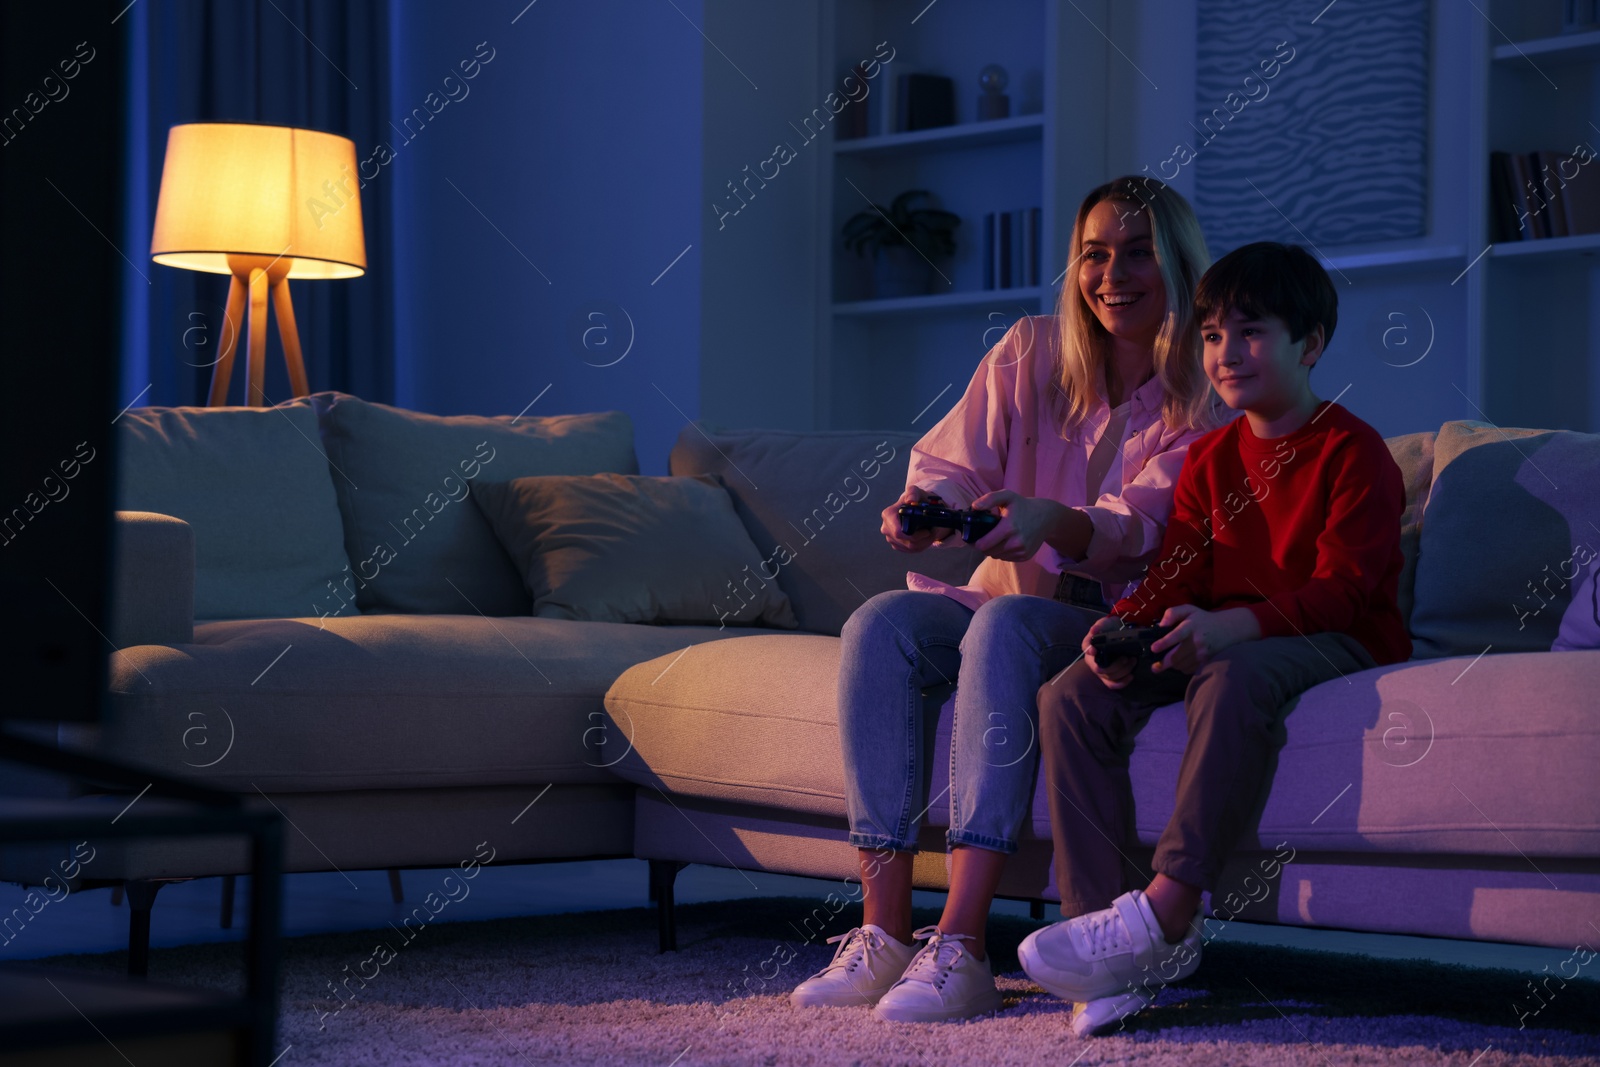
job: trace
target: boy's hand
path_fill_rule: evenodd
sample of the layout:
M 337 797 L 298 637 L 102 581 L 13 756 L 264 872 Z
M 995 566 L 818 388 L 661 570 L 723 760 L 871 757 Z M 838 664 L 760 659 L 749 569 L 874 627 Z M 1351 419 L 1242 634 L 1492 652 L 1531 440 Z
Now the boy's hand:
M 1151 666 L 1158 673 L 1169 669 L 1191 674 L 1226 648 L 1244 641 L 1261 638 L 1260 626 L 1253 613 L 1242 607 L 1216 612 L 1209 612 L 1190 604 L 1167 609 L 1158 623 L 1164 626 L 1171 625 L 1175 628 L 1150 646 L 1153 653 L 1164 654 L 1161 660 Z
M 1098 661 L 1090 639 L 1099 633 L 1112 632 L 1124 628 L 1125 624 L 1119 617 L 1107 615 L 1094 622 L 1083 639 L 1081 645 L 1086 663 L 1109 689 L 1125 688 L 1131 681 L 1137 664 L 1131 659 L 1121 659 L 1103 667 Z

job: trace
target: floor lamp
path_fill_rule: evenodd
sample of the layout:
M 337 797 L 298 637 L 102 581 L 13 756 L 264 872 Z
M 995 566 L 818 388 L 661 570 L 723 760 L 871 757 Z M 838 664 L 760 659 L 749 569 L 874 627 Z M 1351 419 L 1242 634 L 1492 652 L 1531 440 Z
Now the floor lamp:
M 248 302 L 247 406 L 265 406 L 264 384 L 269 297 L 274 308 L 293 395 L 304 396 L 309 392 L 288 284 L 289 279 L 331 279 L 361 276 L 366 265 L 354 142 L 344 137 L 306 129 L 246 123 L 191 123 L 170 129 L 150 250 L 155 263 L 231 276 L 220 355 L 213 367 L 208 406 L 226 405 L 240 330 Z

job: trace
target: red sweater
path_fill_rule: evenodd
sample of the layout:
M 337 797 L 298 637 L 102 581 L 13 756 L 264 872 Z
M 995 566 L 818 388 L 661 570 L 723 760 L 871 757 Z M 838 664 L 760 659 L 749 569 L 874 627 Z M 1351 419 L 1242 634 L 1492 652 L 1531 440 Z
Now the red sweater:
M 1324 401 L 1301 429 L 1280 438 L 1261 439 L 1242 416 L 1192 443 L 1175 487 L 1173 505 L 1158 559 L 1150 565 L 1140 586 L 1113 607 L 1113 613 L 1137 624 L 1155 624 L 1168 607 L 1191 603 L 1211 612 L 1245 606 L 1257 617 L 1263 637 L 1342 631 L 1357 639 L 1381 666 L 1410 659 L 1412 646 L 1395 599 L 1401 570 L 1400 521 L 1405 501 L 1402 475 L 1378 432 L 1337 404 Z

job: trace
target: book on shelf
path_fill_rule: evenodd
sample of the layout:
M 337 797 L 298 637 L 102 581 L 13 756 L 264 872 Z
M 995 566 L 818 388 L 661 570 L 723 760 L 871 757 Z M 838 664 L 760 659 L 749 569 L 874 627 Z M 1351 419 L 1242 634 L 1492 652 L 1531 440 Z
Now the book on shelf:
M 1561 30 L 1563 34 L 1582 32 L 1600 28 L 1600 4 L 1593 0 L 1563 0 Z
M 869 122 L 871 134 L 875 136 L 884 136 L 900 132 L 896 125 L 899 103 L 899 78 L 885 73 L 874 82 L 874 88 L 868 99 L 870 115 Z
M 868 95 L 860 100 L 851 99 L 836 121 L 835 130 L 835 140 L 857 139 L 868 136 L 872 131 L 870 123 L 870 113 L 871 89 Z M 854 78 L 859 85 L 873 85 L 867 76 L 865 63 L 858 63 L 848 73 L 847 78 Z
M 1549 236 L 1567 236 L 1572 233 L 1565 214 L 1564 199 L 1561 195 L 1562 179 L 1559 165 L 1562 158 L 1560 153 L 1548 151 L 1538 151 L 1530 155 L 1537 195 L 1543 200 L 1541 212 L 1548 224 Z
M 1491 239 L 1497 243 L 1519 240 L 1517 216 L 1513 189 L 1515 177 L 1509 154 L 1504 152 L 1492 152 L 1490 161 Z
M 950 78 L 932 74 L 902 73 L 897 76 L 898 94 L 896 117 L 898 131 L 905 132 L 947 126 L 954 124 L 954 84 Z
M 1529 153 L 1492 152 L 1490 164 L 1490 219 L 1494 241 L 1503 242 L 1600 233 L 1600 158 L 1555 151 L 1537 151 Z
M 1569 233 L 1574 235 L 1600 233 L 1600 158 L 1591 155 L 1587 161 L 1575 156 L 1563 156 L 1557 173 L 1562 183 L 1558 194 L 1561 199 Z
M 994 253 L 995 231 L 995 214 L 991 212 L 983 216 L 982 239 L 983 288 L 987 290 L 996 288 L 995 257 Z
M 1526 240 L 1548 237 L 1539 209 L 1539 203 L 1533 195 L 1532 169 L 1528 153 L 1516 153 L 1511 155 L 1513 178 L 1514 205 L 1517 213 L 1518 229 L 1518 239 Z
M 1041 259 L 1042 208 L 1027 208 L 1009 211 L 987 213 L 983 220 L 983 280 L 985 289 L 1003 289 L 1038 285 Z

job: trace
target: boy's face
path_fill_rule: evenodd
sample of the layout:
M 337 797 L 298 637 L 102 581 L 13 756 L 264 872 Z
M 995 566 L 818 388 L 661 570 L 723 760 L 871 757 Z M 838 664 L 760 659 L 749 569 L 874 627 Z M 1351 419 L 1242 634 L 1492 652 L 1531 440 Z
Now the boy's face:
M 1309 370 L 1322 353 L 1322 328 L 1317 326 L 1298 342 L 1291 342 L 1288 326 L 1276 316 L 1249 317 L 1232 308 L 1223 315 L 1209 317 L 1201 324 L 1205 372 L 1218 394 L 1231 409 L 1249 411 L 1271 420 L 1293 408 L 1309 394 Z

